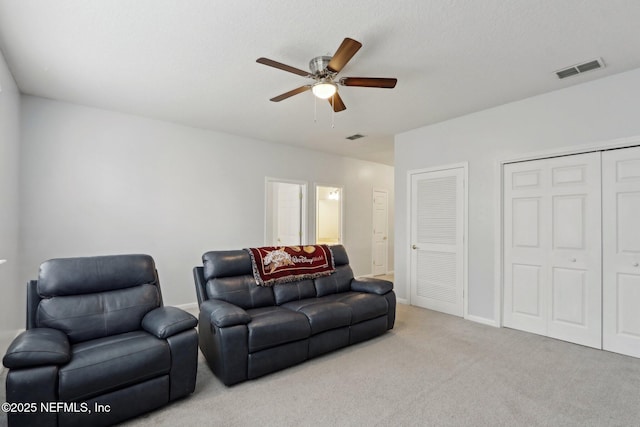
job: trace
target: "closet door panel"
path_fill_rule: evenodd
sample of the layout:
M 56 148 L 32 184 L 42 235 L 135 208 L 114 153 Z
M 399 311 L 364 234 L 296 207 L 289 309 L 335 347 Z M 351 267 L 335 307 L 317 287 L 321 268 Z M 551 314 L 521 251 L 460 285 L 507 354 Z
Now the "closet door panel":
M 549 186 L 545 160 L 504 165 L 504 298 L 503 313 L 505 326 L 538 334 L 546 335 L 547 317 L 547 285 L 548 279 L 547 262 L 550 228 L 548 217 L 545 213 L 549 208 L 545 189 Z
M 548 336 L 592 347 L 601 348 L 601 233 L 600 153 L 588 153 L 584 154 L 548 159 L 548 165 L 551 176 L 549 195 L 551 199 L 551 245 L 549 253 L 549 299 Z
M 603 153 L 603 298 L 603 349 L 633 356 L 640 357 L 640 147 L 608 151 Z

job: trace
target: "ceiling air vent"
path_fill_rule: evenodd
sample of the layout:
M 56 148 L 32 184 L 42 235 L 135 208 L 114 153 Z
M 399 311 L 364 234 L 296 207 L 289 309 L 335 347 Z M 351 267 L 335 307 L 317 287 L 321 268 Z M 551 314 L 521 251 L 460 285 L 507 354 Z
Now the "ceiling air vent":
M 557 76 L 561 79 L 589 71 L 605 67 L 604 63 L 601 58 L 598 58 L 593 60 L 589 61 L 559 70 L 555 72 Z
M 349 140 L 354 140 L 359 139 L 364 137 L 366 135 L 359 134 L 355 134 L 347 137 L 345 138 Z

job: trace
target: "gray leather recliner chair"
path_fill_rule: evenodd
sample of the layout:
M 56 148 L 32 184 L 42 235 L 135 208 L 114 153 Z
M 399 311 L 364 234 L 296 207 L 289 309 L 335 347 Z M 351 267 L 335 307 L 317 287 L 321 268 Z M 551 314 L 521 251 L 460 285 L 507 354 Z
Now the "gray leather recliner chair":
M 22 410 L 8 413 L 9 426 L 27 425 L 31 426 L 110 425 L 157 408 L 194 391 L 196 378 L 198 342 L 195 317 L 175 307 L 164 307 L 154 260 L 148 255 L 115 255 L 96 257 L 55 259 L 44 262 L 40 267 L 38 280 L 29 282 L 27 292 L 27 329 L 12 342 L 2 362 L 9 370 L 6 381 L 6 402 L 23 403 L 14 407 Z

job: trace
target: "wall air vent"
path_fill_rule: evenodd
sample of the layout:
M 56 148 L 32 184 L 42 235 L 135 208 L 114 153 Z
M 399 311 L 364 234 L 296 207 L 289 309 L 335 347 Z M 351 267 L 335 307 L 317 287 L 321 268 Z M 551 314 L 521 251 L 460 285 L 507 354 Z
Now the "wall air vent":
M 605 65 L 601 58 L 596 59 L 579 64 L 571 66 L 561 70 L 556 71 L 555 74 L 561 79 L 589 71 L 605 67 Z
M 355 134 L 347 137 L 345 138 L 349 140 L 354 140 L 359 139 L 364 137 L 366 135 L 359 134 Z

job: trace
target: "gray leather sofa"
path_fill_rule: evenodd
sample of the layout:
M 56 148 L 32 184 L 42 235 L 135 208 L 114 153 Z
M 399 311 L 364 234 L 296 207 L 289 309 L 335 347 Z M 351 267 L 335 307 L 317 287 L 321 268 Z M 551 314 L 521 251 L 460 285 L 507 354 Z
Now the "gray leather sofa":
M 29 282 L 27 290 L 27 329 L 13 341 L 2 361 L 9 370 L 6 380 L 6 401 L 14 403 L 15 410 L 8 413 L 9 426 L 93 426 L 110 425 L 152 410 L 193 392 L 195 387 L 198 350 L 195 317 L 175 307 L 164 307 L 154 260 L 148 255 L 115 255 L 98 257 L 55 259 L 41 264 L 38 280 Z
M 394 326 L 396 299 L 391 282 L 373 278 L 354 278 L 345 249 L 340 244 L 331 247 L 337 271 L 329 276 L 266 287 L 257 286 L 253 276 L 249 252 L 242 250 L 206 252 L 202 257 L 203 266 L 194 267 L 194 277 L 200 310 L 199 319 L 199 346 L 214 374 L 226 385 L 231 385 L 285 368 L 322 354 L 380 335 Z

